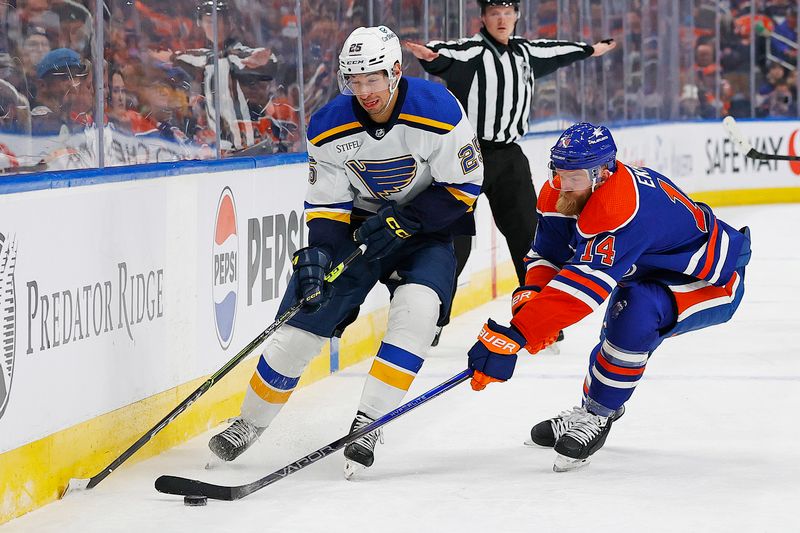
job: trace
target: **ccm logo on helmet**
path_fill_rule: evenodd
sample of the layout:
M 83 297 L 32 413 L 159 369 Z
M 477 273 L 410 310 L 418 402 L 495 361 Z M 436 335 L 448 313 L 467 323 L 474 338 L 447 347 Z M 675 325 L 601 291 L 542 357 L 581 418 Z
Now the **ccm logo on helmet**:
M 487 325 L 485 323 L 478 337 L 479 340 L 491 351 L 495 353 L 505 353 L 514 354 L 520 350 L 521 346 L 509 338 L 503 335 L 498 334 L 487 329 Z

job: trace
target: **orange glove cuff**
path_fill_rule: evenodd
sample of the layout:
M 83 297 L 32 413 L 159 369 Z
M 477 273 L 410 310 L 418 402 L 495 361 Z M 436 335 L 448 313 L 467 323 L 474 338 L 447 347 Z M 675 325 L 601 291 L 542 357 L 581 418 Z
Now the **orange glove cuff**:
M 558 338 L 558 334 L 548 337 L 536 343 L 530 343 L 525 347 L 528 352 L 533 355 L 556 342 Z

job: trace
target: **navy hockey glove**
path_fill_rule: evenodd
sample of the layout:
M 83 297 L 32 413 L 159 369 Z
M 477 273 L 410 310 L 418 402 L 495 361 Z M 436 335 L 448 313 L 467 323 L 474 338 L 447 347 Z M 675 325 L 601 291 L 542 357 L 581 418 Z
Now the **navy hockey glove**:
M 524 285 L 515 289 L 512 295 L 512 316 L 514 315 L 537 295 L 541 291 L 540 287 L 532 285 Z
M 468 366 L 474 370 L 471 385 L 474 390 L 478 391 L 484 389 L 488 383 L 506 381 L 512 377 L 517 359 L 517 352 L 527 343 L 523 335 L 512 326 L 508 327 L 498 324 L 489 318 L 478 336 L 478 340 L 468 352 Z
M 406 240 L 421 229 L 421 224 L 403 213 L 401 209 L 394 203 L 390 203 L 379 210 L 377 214 L 370 217 L 355 231 L 354 237 L 357 242 L 366 244 L 367 249 L 364 255 L 366 260 L 372 261 L 383 258 L 400 248 Z
M 301 310 L 307 313 L 315 313 L 328 302 L 332 294 L 332 288 L 324 280 L 326 273 L 331 267 L 331 260 L 325 252 L 319 248 L 313 247 L 305 247 L 294 253 L 292 260 L 294 274 L 297 278 L 296 289 L 296 294 L 298 301 L 308 299 Z

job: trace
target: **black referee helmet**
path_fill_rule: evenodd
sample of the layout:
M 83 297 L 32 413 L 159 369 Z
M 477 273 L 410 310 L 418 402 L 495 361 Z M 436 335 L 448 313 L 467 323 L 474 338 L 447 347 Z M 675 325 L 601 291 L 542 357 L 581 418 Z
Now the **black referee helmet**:
M 491 6 L 495 6 L 514 7 L 515 11 L 519 12 L 519 0 L 476 0 L 481 10 L 481 14 L 484 13 L 486 8 Z
M 216 3 L 212 0 L 203 0 L 196 7 L 198 18 L 205 16 L 212 16 L 215 6 L 218 15 L 225 16 L 229 15 L 230 9 L 227 0 L 217 0 Z

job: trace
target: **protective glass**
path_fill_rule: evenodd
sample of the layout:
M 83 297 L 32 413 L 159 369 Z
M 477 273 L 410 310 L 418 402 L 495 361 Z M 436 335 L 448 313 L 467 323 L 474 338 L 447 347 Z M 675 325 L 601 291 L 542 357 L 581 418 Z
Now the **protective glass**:
M 341 71 L 338 71 L 338 81 L 340 92 L 345 95 L 350 95 L 359 96 L 388 90 L 392 80 L 382 71 L 363 74 L 345 74 Z
M 568 170 L 556 169 L 551 161 L 548 165 L 549 174 L 548 179 L 550 184 L 553 189 L 561 191 L 578 191 L 588 189 L 592 187 L 592 180 L 588 170 L 584 169 Z
M 63 85 L 58 85 L 63 91 L 62 100 L 69 95 L 79 91 L 83 82 L 88 79 L 89 69 L 84 66 L 77 68 L 72 68 L 66 65 L 48 72 L 42 79 L 45 81 L 63 82 Z M 92 110 L 88 108 L 74 114 L 84 116 Z M 84 84 L 83 91 L 88 90 Z
M 56 80 L 69 80 L 72 86 L 76 87 L 82 83 L 85 78 L 87 78 L 89 71 L 88 67 L 85 64 L 78 68 L 72 68 L 67 64 L 51 70 L 45 74 L 45 78 Z

